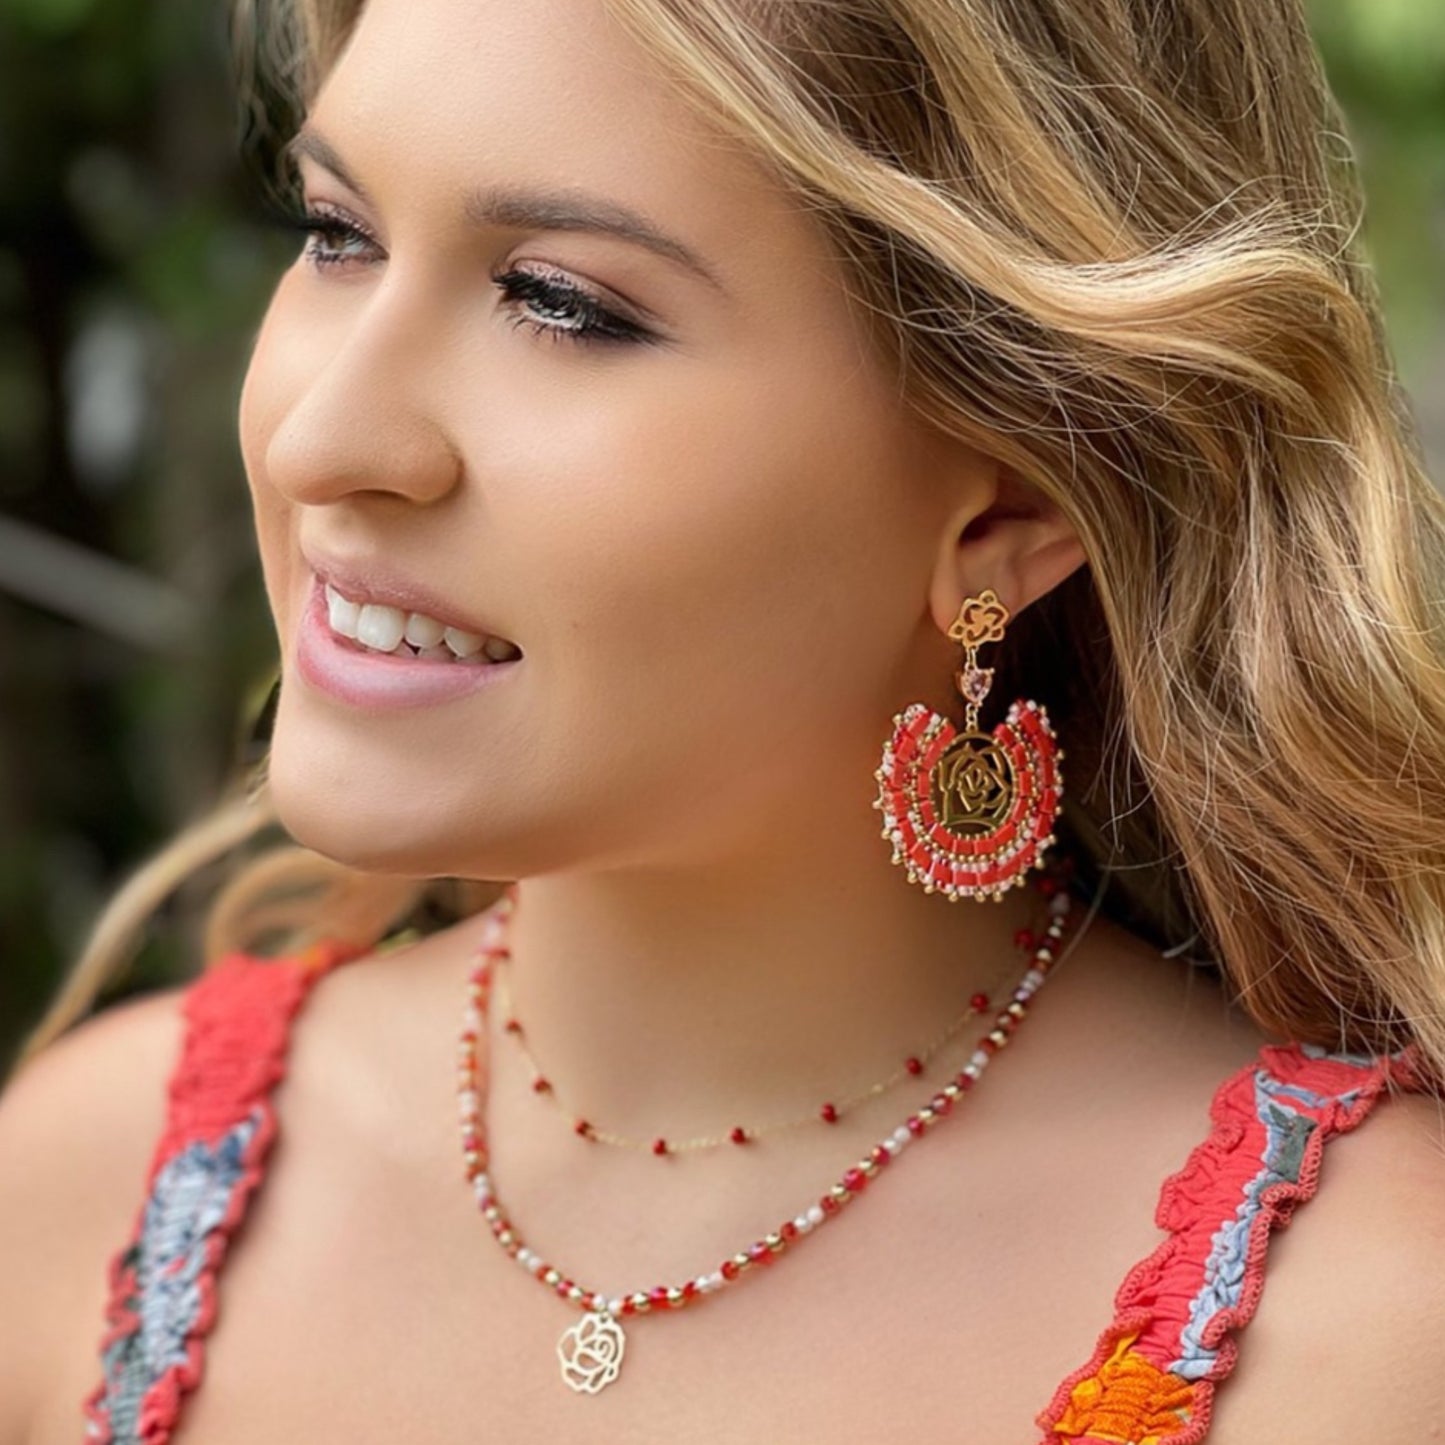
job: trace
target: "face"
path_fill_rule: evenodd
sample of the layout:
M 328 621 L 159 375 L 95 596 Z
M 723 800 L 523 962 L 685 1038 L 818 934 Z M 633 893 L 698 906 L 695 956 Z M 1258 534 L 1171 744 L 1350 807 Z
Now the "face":
M 898 400 L 816 219 L 740 149 L 703 125 L 596 0 L 372 0 L 314 104 L 306 129 L 326 142 L 299 156 L 307 209 L 325 221 L 280 280 L 259 333 L 241 397 L 240 438 L 284 670 L 269 773 L 282 820 L 295 838 L 339 860 L 390 873 L 508 878 L 567 868 L 701 862 L 772 839 L 817 837 L 836 804 L 872 820 L 873 768 L 898 706 L 944 683 L 956 651 L 928 621 L 924 597 L 947 502 L 937 486 L 935 442 Z M 319 579 L 333 565 L 351 603 L 387 598 L 514 645 L 521 657 L 452 683 L 463 662 L 363 658 L 359 647 L 306 622 Z M 567 191 L 569 208 L 627 209 L 669 239 L 656 245 L 494 203 L 518 189 Z M 338 695 L 316 679 L 339 667 L 368 693 Z

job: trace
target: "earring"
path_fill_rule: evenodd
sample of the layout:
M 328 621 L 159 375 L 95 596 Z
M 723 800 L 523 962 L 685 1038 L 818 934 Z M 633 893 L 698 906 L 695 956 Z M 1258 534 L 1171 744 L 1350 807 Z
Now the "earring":
M 967 706 L 963 733 L 923 703 L 913 703 L 893 718 L 894 730 L 883 751 L 882 766 L 875 772 L 880 794 L 872 806 L 884 815 L 883 837 L 893 840 L 893 862 L 907 869 L 908 882 L 922 882 L 925 893 L 942 892 L 953 902 L 964 896 L 1000 902 L 1009 888 L 1023 883 L 1030 867 L 1044 867 L 1042 852 L 1056 841 L 1052 828 L 1062 802 L 1062 751 L 1042 706 L 1031 700 L 1016 700 L 990 735 L 977 731 L 978 710 L 988 694 L 994 670 L 977 667 L 977 647 L 1002 640 L 1008 611 L 991 588 L 967 599 L 947 635 L 962 644 L 966 658 L 954 681 Z

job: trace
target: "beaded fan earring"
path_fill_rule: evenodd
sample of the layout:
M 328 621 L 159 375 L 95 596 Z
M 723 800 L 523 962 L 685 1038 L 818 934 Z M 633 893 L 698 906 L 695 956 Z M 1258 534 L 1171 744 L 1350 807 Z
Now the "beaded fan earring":
M 947 634 L 964 647 L 964 664 L 954 681 L 966 704 L 964 732 L 924 704 L 915 702 L 893 718 L 894 730 L 884 749 L 881 767 L 875 772 L 880 794 L 873 804 L 884 816 L 882 836 L 893 841 L 893 862 L 906 868 L 908 881 L 923 884 L 925 893 L 942 892 L 953 902 L 964 896 L 1001 902 L 1008 889 L 1023 883 L 1030 867 L 1044 867 L 1043 851 L 1056 841 L 1052 828 L 1062 802 L 1062 751 L 1042 706 L 1031 700 L 1015 700 L 1004 719 L 988 734 L 977 731 L 978 712 L 991 686 L 994 669 L 977 667 L 977 648 L 984 643 L 1002 641 L 1008 611 L 991 588 L 966 600 Z

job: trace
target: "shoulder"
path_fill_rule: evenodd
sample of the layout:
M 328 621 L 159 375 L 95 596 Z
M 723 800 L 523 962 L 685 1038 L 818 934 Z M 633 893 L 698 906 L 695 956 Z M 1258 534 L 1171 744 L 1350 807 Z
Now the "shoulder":
M 80 1023 L 13 1074 L 0 1094 L 0 1275 L 5 1281 L 6 1308 L 0 1319 L 0 1445 L 20 1438 L 18 1411 L 44 1398 L 61 1359 L 75 1357 L 77 1331 L 92 1350 L 102 1324 L 110 1256 L 126 1237 L 141 1202 L 151 1157 L 164 1126 L 167 1080 L 179 1053 L 183 1031 L 182 1003 L 187 984 L 121 1002 Z
M 1270 1241 L 1258 1312 L 1242 1334 L 1237 1366 L 1216 1394 L 1210 1445 L 1269 1439 L 1307 1439 L 1322 1445 L 1369 1440 L 1437 1439 L 1445 1422 L 1445 1103 L 1426 1094 L 1383 1094 L 1357 1127 L 1332 1139 L 1323 1153 L 1317 1192 Z

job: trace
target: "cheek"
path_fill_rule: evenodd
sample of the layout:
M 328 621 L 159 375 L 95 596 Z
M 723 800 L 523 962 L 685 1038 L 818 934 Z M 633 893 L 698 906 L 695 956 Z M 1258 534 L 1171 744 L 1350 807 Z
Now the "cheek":
M 866 718 L 879 683 L 869 657 L 883 658 L 895 641 L 909 566 L 900 482 L 902 421 L 890 394 L 849 365 L 819 366 L 817 350 L 725 371 L 666 358 L 657 368 L 657 384 L 596 402 L 580 426 L 551 429 L 553 464 L 528 492 L 529 524 L 530 574 L 546 580 L 539 600 L 550 618 L 549 652 L 560 661 L 556 681 L 567 714 L 616 719 L 632 732 L 656 733 L 659 717 L 718 759 L 776 733 L 779 706 L 811 720 L 849 708 Z

